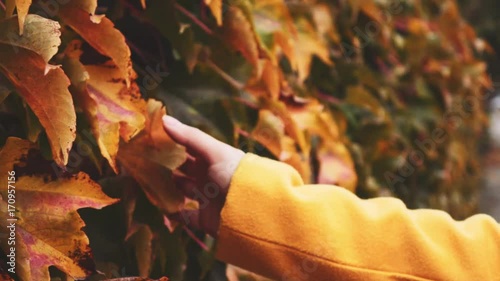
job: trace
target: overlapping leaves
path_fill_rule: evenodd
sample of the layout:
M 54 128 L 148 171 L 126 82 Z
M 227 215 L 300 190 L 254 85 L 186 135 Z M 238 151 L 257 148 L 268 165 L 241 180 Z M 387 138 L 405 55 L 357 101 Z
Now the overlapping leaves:
M 476 168 L 474 151 L 475 141 L 470 132 L 479 133 L 485 121 L 481 110 L 468 111 L 462 127 L 452 127 L 439 115 L 461 109 L 456 104 L 470 97 L 478 98 L 490 81 L 485 74 L 484 64 L 476 59 L 475 34 L 461 18 L 453 0 L 431 3 L 400 1 L 391 3 L 369 0 L 332 1 L 234 0 L 175 1 L 171 0 L 118 1 L 106 8 L 108 17 L 96 14 L 97 0 L 73 0 L 58 7 L 57 22 L 28 13 L 32 1 L 6 0 L 7 18 L 0 22 L 0 71 L 9 85 L 0 89 L 0 103 L 13 95 L 21 96 L 24 107 L 35 115 L 44 131 L 25 132 L 25 138 L 36 141 L 45 156 L 63 168 L 80 146 L 74 146 L 76 129 L 79 135 L 88 135 L 105 161 L 96 160 L 99 173 L 84 165 L 94 178 L 123 179 L 127 183 L 124 203 L 126 220 L 122 237 L 131 246 L 138 276 L 162 276 L 167 272 L 180 280 L 186 267 L 186 278 L 206 278 L 212 258 L 207 254 L 182 252 L 186 242 L 183 230 L 174 230 L 165 215 L 185 208 L 185 200 L 173 184 L 171 174 L 185 159 L 185 151 L 170 140 L 162 129 L 161 116 L 166 113 L 161 103 L 150 99 L 150 95 L 164 101 L 169 113 L 226 141 L 245 149 L 278 159 L 295 167 L 306 181 L 339 185 L 368 197 L 383 194 L 400 196 L 411 207 L 430 206 L 454 211 L 467 197 L 454 196 L 462 190 L 470 190 L 471 182 L 456 180 Z M 82 258 L 91 259 L 87 238 L 81 230 L 83 223 L 75 210 L 86 207 L 100 208 L 113 202 L 83 173 L 61 178 L 52 178 L 49 171 L 33 173 L 30 151 L 38 151 L 34 144 L 11 137 L 2 151 L 3 170 L 25 167 L 18 182 L 23 198 L 18 207 L 21 243 L 19 250 L 24 262 L 19 264 L 21 280 L 49 280 L 47 266 L 53 265 L 73 278 L 85 278 L 93 268 L 82 266 Z M 421 149 L 417 144 L 431 137 L 434 128 L 445 128 L 448 140 L 431 150 Z M 140 94 L 137 75 L 132 68 L 131 50 L 132 45 L 140 77 L 155 81 L 155 87 Z M 407 176 L 409 158 L 415 150 L 421 152 L 427 165 L 415 167 Z M 42 224 L 59 226 L 61 234 L 39 229 Z M 430 186 L 423 192 L 429 196 L 416 196 L 417 186 Z M 168 70 L 169 77 L 155 75 L 158 69 Z M 189 232 L 198 245 L 207 241 Z M 53 201 L 62 202 L 54 210 L 47 207 Z M 106 277 L 121 277 L 110 269 Z M 127 39 L 115 26 L 111 19 L 127 34 Z M 115 268 L 120 261 L 111 261 L 109 268 Z M 29 204 L 36 206 L 36 213 L 28 208 Z M 133 30 L 140 30 L 140 36 L 134 36 Z M 199 267 L 193 260 L 205 262 Z M 54 211 L 62 216 L 52 218 Z

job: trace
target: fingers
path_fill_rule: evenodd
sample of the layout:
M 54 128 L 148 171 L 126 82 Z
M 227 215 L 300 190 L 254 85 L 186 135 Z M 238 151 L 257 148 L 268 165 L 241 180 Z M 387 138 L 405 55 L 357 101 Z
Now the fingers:
M 224 149 L 224 144 L 215 139 L 209 135 L 193 127 L 185 125 L 174 118 L 170 116 L 164 116 L 163 121 L 164 129 L 174 141 L 186 147 L 195 157 L 200 156 L 207 160 L 208 162 L 212 163 L 218 160 L 220 153 L 217 152 Z

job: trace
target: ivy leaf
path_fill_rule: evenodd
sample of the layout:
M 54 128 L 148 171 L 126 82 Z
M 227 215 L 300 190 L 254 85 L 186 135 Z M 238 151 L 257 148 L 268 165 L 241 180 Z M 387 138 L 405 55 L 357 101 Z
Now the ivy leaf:
M 0 43 L 0 70 L 10 81 L 38 118 L 45 130 L 50 144 L 53 158 L 56 163 L 62 167 L 68 162 L 68 155 L 76 136 L 76 115 L 73 104 L 73 100 L 68 89 L 69 81 L 63 71 L 59 68 L 54 68 L 48 69 L 46 63 L 41 56 L 29 50 L 20 47 L 16 52 L 12 46 Z
M 51 165 L 39 165 L 35 166 L 31 163 L 41 163 L 41 158 L 36 158 L 35 148 L 27 141 L 15 138 L 9 138 L 6 144 L 0 152 L 0 158 L 5 161 L 0 168 L 2 173 L 12 170 L 16 172 L 15 192 L 16 198 L 16 213 L 9 213 L 7 205 L 7 182 L 0 189 L 3 198 L 0 202 L 2 226 L 6 227 L 9 222 L 6 220 L 16 215 L 17 249 L 18 275 L 22 281 L 38 280 L 43 281 L 50 280 L 48 268 L 53 265 L 73 278 L 82 279 L 94 271 L 91 252 L 88 239 L 82 229 L 85 225 L 77 212 L 80 208 L 94 208 L 99 209 L 118 201 L 105 195 L 101 190 L 100 186 L 91 180 L 85 173 L 81 173 L 63 178 L 57 178 L 48 174 L 44 174 L 38 170 Z M 2 248 L 6 253 L 9 248 L 6 241 L 2 241 Z
M 296 61 L 296 65 L 293 67 L 298 70 L 299 81 L 302 82 L 308 77 L 311 69 L 311 64 L 313 56 L 316 56 L 326 64 L 331 65 L 334 63 L 330 60 L 330 55 L 328 46 L 324 40 L 320 38 L 313 25 L 308 21 L 302 18 L 296 21 L 298 31 L 298 35 L 295 43 Z
M 15 8 L 17 8 L 17 15 L 19 31 L 18 35 L 23 35 L 24 26 L 26 18 L 28 14 L 30 6 L 31 6 L 32 2 L 31 0 L 7 0 L 6 3 L 6 15 L 7 17 L 11 17 Z
M 161 34 L 167 38 L 171 42 L 172 46 L 181 56 L 184 60 L 189 71 L 192 72 L 198 61 L 198 57 L 203 47 L 195 41 L 193 29 L 189 28 L 182 30 L 182 23 L 180 22 L 174 5 L 175 1 L 171 0 L 150 0 L 148 3 L 148 7 L 146 11 L 147 16 L 158 29 Z
M 76 6 L 78 3 L 74 5 L 67 5 L 62 8 L 59 14 L 62 20 L 78 33 L 82 38 L 100 53 L 111 58 L 114 63 L 118 68 L 122 77 L 125 79 L 127 87 L 130 87 L 134 74 L 132 69 L 131 54 L 130 50 L 125 41 L 125 38 L 121 32 L 114 28 L 114 24 L 107 17 L 100 15 L 89 15 L 89 12 Z
M 128 173 L 137 180 L 143 189 L 150 202 L 165 213 L 171 213 L 179 211 L 184 204 L 184 198 L 182 194 L 173 184 L 171 171 L 181 165 L 186 159 L 186 154 L 184 148 L 174 143 L 163 130 L 161 118 L 165 113 L 165 110 L 160 102 L 151 100 L 148 103 L 149 116 L 147 120 L 145 129 L 138 135 L 128 143 L 120 145 L 118 156 L 119 162 Z
M 257 66 L 260 52 L 260 43 L 254 29 L 253 22 L 248 13 L 245 13 L 238 5 L 229 5 L 224 14 L 224 24 L 221 29 L 221 35 L 225 42 L 234 49 L 240 52 L 253 66 Z
M 223 5 L 222 0 L 204 0 L 205 5 L 207 5 L 210 9 L 212 13 L 216 20 L 217 24 L 217 25 L 221 26 L 222 25 L 223 11 Z
M 132 226 L 134 232 L 129 232 L 127 239 L 126 237 L 127 242 L 133 245 L 134 250 L 136 257 L 139 274 L 139 276 L 145 278 L 149 276 L 152 265 L 152 247 L 153 233 L 150 226 L 143 224 Z
M 345 145 L 339 142 L 325 142 L 318 148 L 317 156 L 319 164 L 318 183 L 323 184 L 331 184 L 343 187 L 353 192 L 355 191 L 357 183 L 357 176 L 354 167 L 354 163 L 351 158 L 350 154 Z
M 279 160 L 289 164 L 298 170 L 304 180 L 308 182 L 310 181 L 311 172 L 307 162 L 298 152 L 295 146 L 295 141 L 290 136 L 286 135 L 285 130 L 286 126 L 284 121 L 270 110 L 265 109 L 260 111 L 259 112 L 259 118 L 257 124 L 251 133 L 250 137 L 262 144 L 265 147 Z
M 116 157 L 118 150 L 120 136 L 127 142 L 135 135 L 144 128 L 145 120 L 146 105 L 140 96 L 139 90 L 135 82 L 132 81 L 131 87 L 127 88 L 121 72 L 112 62 L 108 62 L 102 65 L 88 65 L 84 66 L 79 60 L 81 53 L 81 41 L 75 40 L 68 45 L 64 62 L 63 67 L 70 78 L 72 83 L 77 102 L 83 109 L 90 124 L 92 132 L 97 142 L 102 155 L 107 159 L 111 167 L 117 172 L 116 161 Z
M 263 145 L 275 156 L 279 159 L 283 160 L 290 154 L 295 150 L 295 145 L 294 141 L 290 137 L 285 135 L 285 125 L 283 121 L 278 117 L 268 110 L 261 110 L 259 113 L 259 118 L 257 124 L 251 133 L 251 137 L 256 140 Z
M 387 121 L 387 115 L 385 110 L 378 99 L 371 94 L 368 90 L 362 86 L 350 86 L 347 90 L 347 96 L 345 102 L 359 107 L 364 108 L 372 113 L 376 116 L 381 120 Z
M 24 25 L 24 32 L 22 36 L 19 35 L 19 26 L 16 19 L 18 17 L 12 17 L 0 22 L 0 43 L 11 45 L 17 55 L 19 48 L 28 49 L 40 55 L 46 63 L 57 53 L 59 45 L 61 44 L 60 35 L 61 35 L 59 22 L 41 17 L 37 15 L 30 14 L 26 17 Z

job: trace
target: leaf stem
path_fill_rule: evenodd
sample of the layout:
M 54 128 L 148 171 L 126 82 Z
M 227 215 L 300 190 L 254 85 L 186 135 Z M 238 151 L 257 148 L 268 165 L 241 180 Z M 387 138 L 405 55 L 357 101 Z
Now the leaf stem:
M 217 66 L 214 62 L 209 59 L 206 62 L 207 66 L 208 66 L 218 74 L 226 81 L 237 90 L 241 90 L 245 88 L 244 84 L 241 83 L 232 77 L 223 70 Z
M 189 228 L 184 225 L 183 228 L 190 237 L 204 250 L 208 252 L 210 251 L 210 250 L 207 245 L 200 240 Z
M 182 6 L 177 3 L 174 3 L 174 7 L 179 11 L 189 18 L 203 30 L 208 34 L 211 35 L 213 35 L 213 31 L 202 22 L 194 15 Z
M 0 7 L 5 11 L 6 11 L 6 7 L 4 3 L 0 0 Z

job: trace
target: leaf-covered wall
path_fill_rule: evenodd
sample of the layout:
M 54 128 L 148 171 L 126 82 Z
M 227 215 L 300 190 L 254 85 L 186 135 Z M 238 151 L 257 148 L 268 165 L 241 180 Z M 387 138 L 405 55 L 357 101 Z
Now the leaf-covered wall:
M 183 198 L 172 181 L 171 174 L 186 158 L 184 149 L 171 141 L 161 128 L 161 117 L 165 112 L 243 150 L 277 159 L 295 167 L 307 182 L 339 185 L 365 198 L 380 196 L 398 196 L 411 208 L 431 207 L 445 210 L 458 219 L 475 213 L 480 171 L 477 145 L 487 121 L 482 107 L 492 85 L 480 56 L 492 50 L 462 18 L 454 0 L 338 0 L 332 1 L 288 0 L 107 0 L 98 3 L 94 0 L 41 1 L 6 0 L 0 7 L 0 117 L 1 172 L 15 170 L 18 184 L 18 253 L 17 277 L 24 281 L 66 277 L 100 280 L 125 276 L 160 277 L 167 276 L 172 280 L 225 280 L 226 266 L 213 259 L 214 239 L 168 220 L 165 215 L 197 204 Z M 46 203 L 44 191 L 32 188 L 34 182 L 59 190 Z M 68 214 L 68 218 L 46 223 L 40 218 L 45 213 Z M 63 236 L 57 234 L 57 224 L 66 225 Z M 0 192 L 7 199 L 8 185 L 2 184 Z M 73 241 L 77 244 L 59 247 L 61 241 Z M 121 199 L 119 203 L 97 210 L 116 201 L 107 196 Z M 1 217 L 10 216 L 2 206 Z M 85 234 L 80 231 L 85 220 Z

